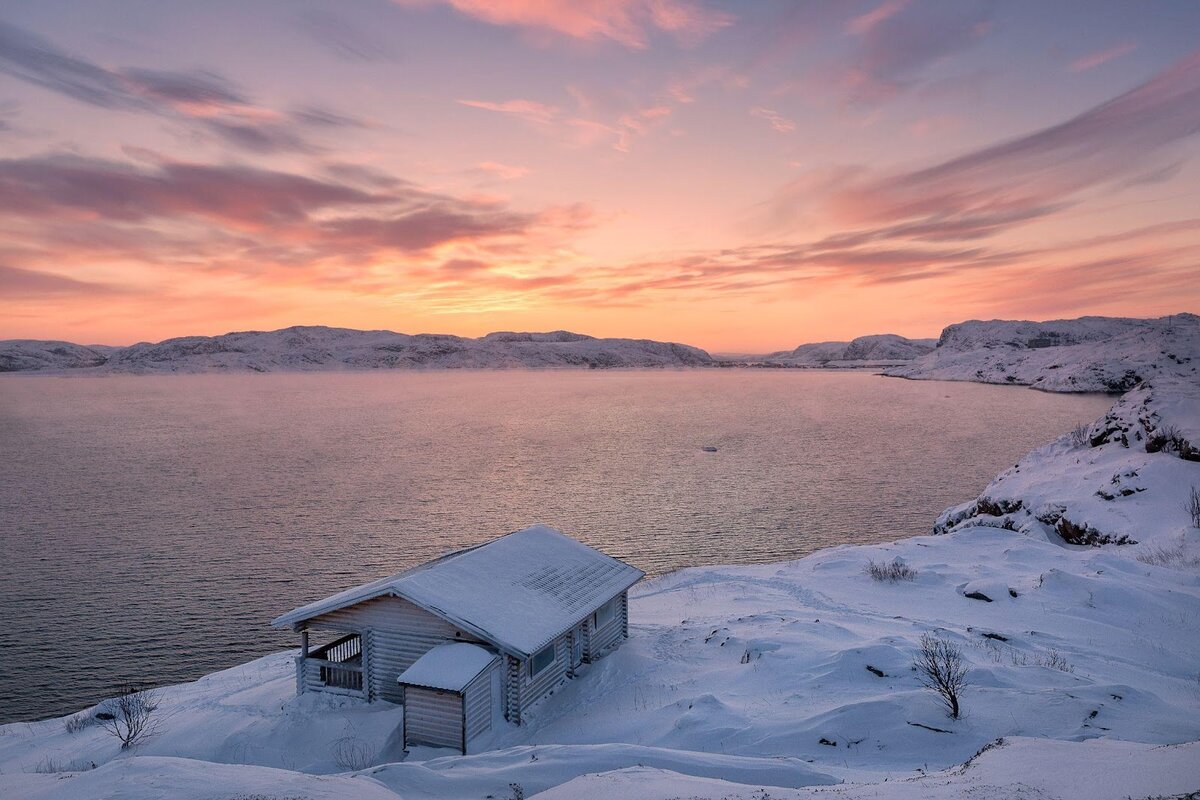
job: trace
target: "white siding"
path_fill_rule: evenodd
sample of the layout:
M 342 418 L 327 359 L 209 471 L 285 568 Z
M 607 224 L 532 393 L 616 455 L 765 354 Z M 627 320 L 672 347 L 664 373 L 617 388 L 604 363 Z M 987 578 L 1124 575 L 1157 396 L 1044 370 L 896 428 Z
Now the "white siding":
M 490 729 L 492 724 L 493 702 L 492 692 L 493 686 L 493 675 L 501 669 L 501 661 L 497 659 L 464 689 L 463 700 L 465 707 L 468 746 L 471 739 Z
M 529 660 L 521 661 L 520 678 L 521 682 L 520 695 L 520 711 L 522 715 L 533 705 L 553 692 L 555 688 L 566 680 L 569 661 L 569 634 L 563 634 L 553 642 L 555 653 L 555 660 L 551 665 L 531 679 L 529 675 Z
M 388 596 L 371 600 L 317 617 L 309 621 L 310 626 L 337 630 L 363 632 L 368 674 L 367 679 L 370 699 L 381 698 L 401 703 L 401 691 L 396 678 L 423 654 L 437 645 L 450 641 L 479 642 L 477 638 L 460 630 L 450 623 L 401 598 Z
M 405 747 L 415 744 L 462 749 L 462 695 L 452 692 L 410 686 L 405 688 Z
M 628 606 L 626 593 L 623 593 L 613 600 L 618 605 L 610 621 L 598 628 L 592 628 L 592 622 L 589 618 L 589 634 L 587 638 L 587 661 L 594 661 L 619 645 L 627 633 Z

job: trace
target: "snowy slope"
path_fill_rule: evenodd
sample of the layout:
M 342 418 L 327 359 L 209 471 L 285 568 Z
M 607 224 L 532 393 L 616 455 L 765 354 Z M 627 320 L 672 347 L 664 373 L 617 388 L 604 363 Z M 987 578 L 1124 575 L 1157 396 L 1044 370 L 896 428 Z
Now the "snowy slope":
M 1080 543 L 1140 543 L 1143 548 L 1175 548 L 1188 545 L 1191 520 L 1185 508 L 1192 486 L 1200 487 L 1200 383 L 1165 376 L 1146 383 L 1124 395 L 1102 419 L 1035 450 L 995 479 L 975 501 L 946 510 L 935 523 L 934 532 L 946 532 L 977 525 L 1003 527 L 1050 540 Z M 1200 548 L 1185 554 L 1200 560 Z
M 578 778 L 534 797 L 538 800 L 676 800 L 680 798 L 719 798 L 723 800 L 863 800 L 883 798 L 890 800 L 1009 800 L 1083 797 L 1092 800 L 1128 800 L 1135 797 L 1178 798 L 1200 787 L 1200 742 L 1173 746 L 1157 746 L 1098 740 L 1080 744 L 1040 739 L 1011 738 L 990 747 L 968 765 L 924 775 L 894 780 L 885 785 L 874 783 L 849 783 L 830 788 L 791 789 L 693 777 L 642 767 Z
M 929 339 L 910 339 L 894 334 L 880 334 L 859 337 L 849 342 L 835 341 L 803 344 L 791 351 L 784 351 L 764 356 L 762 360 L 768 363 L 795 366 L 878 366 L 905 362 L 931 352 L 937 340 Z
M 600 368 L 707 366 L 713 361 L 705 351 L 685 345 L 648 340 L 602 339 L 562 331 L 547 333 L 496 332 L 477 339 L 433 334 L 408 335 L 386 331 L 364 331 L 316 326 L 291 328 L 266 332 L 240 332 L 211 337 L 194 336 L 116 348 L 86 348 L 62 342 L 0 341 L 0 370 L 71 369 L 91 366 L 94 373 L 127 373 L 332 370 L 349 369 L 476 368 Z
M 1074 392 L 1125 392 L 1142 380 L 1160 375 L 1172 375 L 1200 382 L 1200 317 L 1186 313 L 1155 319 L 1090 317 L 1046 322 L 1008 321 L 970 321 L 948 326 L 943 332 L 934 351 L 905 364 L 885 370 L 886 375 L 916 379 L 955 380 L 1030 386 L 1047 391 Z

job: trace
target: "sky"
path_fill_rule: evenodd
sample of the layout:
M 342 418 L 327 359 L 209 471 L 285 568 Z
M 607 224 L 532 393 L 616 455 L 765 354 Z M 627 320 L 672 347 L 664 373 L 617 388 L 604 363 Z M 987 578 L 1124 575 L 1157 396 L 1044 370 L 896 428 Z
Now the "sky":
M 154 0 L 39 0 L 0 7 L 0 336 L 111 344 L 309 324 L 477 336 L 493 330 L 557 330 L 680 341 L 722 352 L 760 352 L 871 333 L 934 336 L 947 324 L 971 318 L 1053 319 L 1087 314 L 1154 316 L 1200 309 L 1200 3 L 869 0 L 865 2 L 720 2 L 704 0 L 391 0 L 165 3 Z

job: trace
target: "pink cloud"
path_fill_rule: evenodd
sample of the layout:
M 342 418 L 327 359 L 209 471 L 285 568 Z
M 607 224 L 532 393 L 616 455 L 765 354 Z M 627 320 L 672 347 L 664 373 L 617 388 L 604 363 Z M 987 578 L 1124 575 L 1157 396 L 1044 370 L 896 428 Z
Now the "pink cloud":
M 592 97 L 578 87 L 568 86 L 567 91 L 575 105 L 574 111 L 567 111 L 559 107 L 525 99 L 515 99 L 502 102 L 471 100 L 458 100 L 461 105 L 506 114 L 520 119 L 572 146 L 583 147 L 604 143 L 621 152 L 628 152 L 634 138 L 645 135 L 671 115 L 673 107 L 665 103 L 646 105 L 635 104 L 631 108 L 629 97 L 616 100 Z
M 1126 41 L 1109 48 L 1085 55 L 1073 61 L 1069 66 L 1071 72 L 1083 72 L 1094 68 L 1133 52 L 1139 47 L 1136 42 Z
M 755 107 L 750 110 L 750 115 L 766 120 L 774 130 L 780 133 L 790 133 L 795 131 L 796 126 L 793 121 L 784 117 L 774 110 L 762 107 Z
M 502 102 L 494 102 L 474 100 L 457 100 L 461 105 L 508 114 L 536 124 L 548 124 L 557 120 L 561 115 L 561 110 L 557 107 L 540 103 L 535 101 L 522 99 L 515 99 Z
M 519 27 L 547 31 L 581 40 L 611 40 L 632 48 L 646 48 L 653 32 L 666 33 L 685 43 L 696 43 L 733 21 L 732 15 L 705 7 L 689 0 L 394 0 L 404 6 L 423 6 L 438 2 L 448 5 L 461 13 L 494 25 Z
M 872 10 L 852 19 L 845 26 L 846 32 L 858 35 L 865 35 L 881 23 L 894 16 L 902 10 L 907 4 L 907 0 L 888 0 Z

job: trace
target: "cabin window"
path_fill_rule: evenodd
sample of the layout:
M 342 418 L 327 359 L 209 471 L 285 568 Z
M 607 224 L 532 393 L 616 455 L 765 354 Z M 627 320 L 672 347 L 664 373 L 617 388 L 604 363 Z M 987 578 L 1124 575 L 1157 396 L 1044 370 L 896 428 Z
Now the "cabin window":
M 593 616 L 594 629 L 601 628 L 612 622 L 616 614 L 617 598 L 614 598 L 596 611 Z
M 553 664 L 555 660 L 555 646 L 552 644 L 533 655 L 529 662 L 529 675 L 531 679 L 542 672 Z

